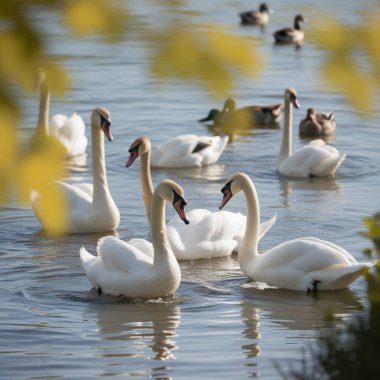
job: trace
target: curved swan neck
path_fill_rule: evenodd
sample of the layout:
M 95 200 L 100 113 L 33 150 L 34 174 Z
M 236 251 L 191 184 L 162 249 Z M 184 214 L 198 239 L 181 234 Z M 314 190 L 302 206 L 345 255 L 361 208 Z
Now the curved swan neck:
M 106 173 L 105 162 L 104 141 L 104 137 L 103 133 L 100 128 L 96 125 L 92 123 L 91 125 L 92 129 L 91 131 L 92 147 L 92 168 L 93 184 L 94 190 L 93 192 L 94 202 L 97 191 L 97 189 L 101 188 L 108 189 Z
M 152 212 L 152 224 L 151 228 L 152 236 L 152 241 L 154 252 L 154 260 L 153 265 L 157 264 L 161 261 L 167 259 L 167 258 L 171 251 L 170 245 L 168 240 L 167 235 L 165 220 L 165 200 L 155 191 L 153 195 Z
M 141 191 L 144 203 L 145 208 L 149 223 L 152 227 L 152 211 L 153 189 L 153 185 L 151 176 L 150 165 L 150 156 L 151 152 L 149 150 L 141 156 L 140 175 L 140 179 Z
M 242 190 L 245 196 L 246 200 L 247 208 L 247 212 L 246 225 L 244 237 L 242 242 L 238 253 L 238 257 L 239 263 L 245 263 L 253 258 L 258 255 L 258 251 L 257 247 L 259 234 L 260 214 L 259 202 L 258 199 L 254 184 L 252 182 L 249 178 L 247 178 L 242 181 Z
M 40 91 L 39 112 L 36 133 L 40 136 L 48 136 L 49 132 L 49 116 L 50 94 L 50 90 L 49 85 L 47 81 L 43 81 L 40 86 Z
M 283 134 L 280 152 L 278 157 L 277 164 L 279 164 L 287 158 L 292 154 L 292 105 L 289 99 L 285 96 L 284 119 L 284 125 Z

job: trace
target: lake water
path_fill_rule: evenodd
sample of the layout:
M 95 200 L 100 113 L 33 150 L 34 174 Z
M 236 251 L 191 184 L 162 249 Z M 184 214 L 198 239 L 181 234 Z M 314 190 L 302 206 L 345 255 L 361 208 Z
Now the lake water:
M 234 257 L 180 263 L 183 280 L 175 296 L 169 299 L 141 302 L 96 295 L 79 264 L 78 249 L 83 246 L 93 253 L 99 235 L 81 235 L 52 239 L 44 236 L 31 210 L 11 203 L 0 210 L 1 240 L 0 378 L 9 379 L 120 377 L 171 379 L 209 378 L 213 379 L 280 378 L 276 365 L 284 369 L 297 365 L 321 328 L 337 328 L 354 314 L 362 313 L 366 306 L 365 281 L 359 278 L 349 289 L 332 292 L 321 292 L 317 299 L 302 292 L 268 289 L 247 280 Z M 152 170 L 154 184 L 168 177 L 180 183 L 185 190 L 188 207 L 217 210 L 221 197 L 220 189 L 233 172 L 244 170 L 255 182 L 260 200 L 263 220 L 277 213 L 277 221 L 260 244 L 263 250 L 289 239 L 304 236 L 323 238 L 344 247 L 359 261 L 364 259 L 361 251 L 370 244 L 358 234 L 363 228 L 361 220 L 379 209 L 380 136 L 379 111 L 371 119 L 363 118 L 336 91 L 322 91 L 318 67 L 325 55 L 308 42 L 307 33 L 323 11 L 335 13 L 345 21 L 355 21 L 360 10 L 370 7 L 376 2 L 332 0 L 322 11 L 314 1 L 270 2 L 275 12 L 267 31 L 239 26 L 237 13 L 252 6 L 251 2 L 228 0 L 214 1 L 187 3 L 185 12 L 199 22 L 214 21 L 225 25 L 237 34 L 260 37 L 259 51 L 266 59 L 265 69 L 254 79 L 239 81 L 234 95 L 239 105 L 276 103 L 282 101 L 284 89 L 290 85 L 297 89 L 302 109 L 294 111 L 294 126 L 298 124 L 309 106 L 336 113 L 337 135 L 330 143 L 348 155 L 334 179 L 290 180 L 282 178 L 276 173 L 275 165 L 281 139 L 282 129 L 253 130 L 244 136 L 236 136 L 216 165 L 197 169 Z M 125 169 L 129 145 L 137 136 L 149 135 L 154 145 L 178 134 L 193 133 L 203 135 L 212 133 L 196 121 L 211 108 L 222 107 L 198 86 L 177 81 L 164 85 L 157 84 L 149 75 L 147 53 L 139 40 L 113 45 L 104 45 L 94 38 L 72 41 L 51 16 L 35 15 L 48 30 L 51 51 L 64 57 L 74 79 L 73 88 L 65 98 L 52 98 L 50 114 L 78 112 L 86 121 L 88 138 L 90 113 L 95 106 L 106 106 L 111 112 L 114 141 L 106 144 L 108 182 L 121 214 L 119 237 L 126 240 L 135 237 L 150 237 L 139 187 L 139 164 Z M 309 20 L 305 44 L 297 51 L 292 46 L 274 47 L 271 35 L 272 30 L 292 24 L 293 16 L 301 10 Z M 30 136 L 37 120 L 38 100 L 37 96 L 23 99 L 25 117 L 22 138 Z M 76 164 L 70 179 L 74 181 L 89 181 L 91 176 L 89 156 L 84 164 Z M 240 195 L 226 206 L 228 210 L 245 212 L 245 199 Z M 133 7 L 137 14 L 151 16 L 148 2 L 137 2 Z M 174 15 L 158 12 L 146 22 L 158 23 Z M 295 149 L 307 142 L 294 133 L 293 144 Z M 325 317 L 330 312 L 336 316 L 336 322 L 327 323 Z M 170 208 L 166 209 L 169 218 L 175 212 Z

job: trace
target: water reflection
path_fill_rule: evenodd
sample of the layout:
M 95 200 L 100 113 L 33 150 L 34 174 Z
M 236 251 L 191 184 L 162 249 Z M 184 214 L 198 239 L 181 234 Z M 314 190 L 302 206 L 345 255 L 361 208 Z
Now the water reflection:
M 99 327 L 99 331 L 104 340 L 121 341 L 129 342 L 124 346 L 125 356 L 137 356 L 142 355 L 145 357 L 157 360 L 166 360 L 175 358 L 173 352 L 177 347 L 175 339 L 177 335 L 177 329 L 180 323 L 180 309 L 177 304 L 169 302 L 140 302 L 132 303 L 124 302 L 118 302 L 108 303 L 100 305 L 97 311 L 97 323 Z M 120 351 L 117 349 L 115 356 L 120 357 Z M 110 355 L 109 351 L 105 351 L 103 355 Z M 148 350 L 152 351 L 153 355 L 148 354 Z
M 274 340 L 265 342 L 266 347 L 276 352 L 280 350 L 279 344 L 289 344 L 289 339 L 310 333 L 313 337 L 315 329 L 323 327 L 336 327 L 345 319 L 349 318 L 354 311 L 363 311 L 363 306 L 359 299 L 349 288 L 331 292 L 321 292 L 317 298 L 308 295 L 303 293 L 279 289 L 268 288 L 264 290 L 258 288 L 257 284 L 251 283 L 242 289 L 244 299 L 240 302 L 242 320 L 245 325 L 242 332 L 246 340 L 241 346 L 249 377 L 260 377 L 259 366 L 261 362 L 258 358 L 262 352 L 260 340 L 261 336 L 260 330 L 266 329 L 261 334 L 275 338 L 276 331 L 287 330 L 294 330 L 294 335 L 288 335 L 285 342 L 279 343 Z M 269 331 L 266 323 L 260 328 L 260 312 L 262 320 L 269 322 Z M 303 331 L 302 334 L 296 331 Z
M 241 311 L 242 319 L 245 325 L 243 332 L 244 335 L 249 342 L 241 346 L 244 355 L 247 360 L 246 366 L 249 367 L 249 375 L 256 378 L 259 374 L 258 369 L 258 363 L 256 359 L 261 353 L 261 350 L 259 344 L 260 338 L 261 338 L 259 330 L 260 324 L 260 320 L 258 314 L 259 309 L 254 306 L 247 300 L 242 300 L 241 305 Z
M 358 296 L 349 288 L 342 289 L 334 291 L 323 291 L 318 293 L 317 297 L 300 292 L 274 288 L 260 289 L 257 283 L 251 282 L 242 287 L 242 291 L 245 297 L 252 303 L 251 308 L 257 308 L 268 313 L 268 318 L 275 324 L 283 328 L 294 330 L 312 330 L 323 327 L 331 326 L 331 323 L 336 324 L 347 318 L 354 312 L 363 311 L 364 307 Z
M 323 198 L 330 198 L 329 192 L 339 193 L 341 189 L 339 182 L 333 177 L 330 178 L 314 177 L 306 179 L 291 179 L 283 176 L 279 176 L 279 183 L 281 194 L 283 197 L 283 205 L 288 208 L 291 206 L 291 193 L 294 191 L 300 191 L 304 192 L 306 191 L 315 193 L 319 203 Z

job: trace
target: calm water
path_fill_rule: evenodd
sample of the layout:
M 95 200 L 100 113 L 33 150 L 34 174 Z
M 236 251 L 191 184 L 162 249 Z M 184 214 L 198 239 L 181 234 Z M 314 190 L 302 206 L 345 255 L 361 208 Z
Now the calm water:
M 175 296 L 169 299 L 141 302 L 96 295 L 82 270 L 77 252 L 82 245 L 93 252 L 99 235 L 68 236 L 58 240 L 47 239 L 30 209 L 9 205 L 1 210 L 1 245 L 0 378 L 67 378 L 116 377 L 192 379 L 196 378 L 241 379 L 256 377 L 275 379 L 279 377 L 274 365 L 295 366 L 320 328 L 337 328 L 345 320 L 365 309 L 365 283 L 361 278 L 345 291 L 321 293 L 317 300 L 303 293 L 264 288 L 248 281 L 242 273 L 235 258 L 181 262 L 183 280 Z M 307 235 L 327 239 L 347 249 L 359 260 L 363 259 L 361 252 L 368 244 L 358 233 L 362 230 L 361 219 L 379 209 L 380 152 L 377 144 L 380 138 L 379 112 L 371 119 L 361 118 L 338 93 L 323 91 L 316 70 L 324 55 L 307 42 L 298 52 L 292 47 L 273 47 L 271 35 L 272 30 L 291 24 L 294 14 L 302 11 L 310 21 L 305 33 L 321 13 L 311 1 L 269 2 L 276 12 L 267 31 L 239 27 L 236 13 L 252 6 L 251 1 L 214 1 L 189 3 L 186 9 L 197 22 L 213 21 L 224 24 L 237 34 L 261 37 L 259 50 L 266 60 L 266 67 L 257 78 L 239 82 L 234 95 L 239 105 L 281 102 L 285 87 L 294 86 L 298 91 L 302 110 L 294 112 L 294 125 L 304 116 L 307 108 L 313 106 L 320 110 L 334 111 L 338 126 L 336 138 L 330 142 L 348 156 L 334 179 L 306 181 L 281 179 L 274 169 L 281 138 L 281 129 L 251 131 L 246 137 L 239 136 L 227 147 L 218 164 L 200 169 L 152 171 L 154 183 L 169 176 L 185 188 L 188 209 L 201 207 L 217 210 L 220 199 L 220 189 L 230 175 L 242 169 L 253 178 L 258 191 L 263 219 L 278 214 L 277 222 L 260 244 L 264 250 L 288 239 Z M 126 170 L 127 150 L 131 142 L 140 135 L 149 135 L 154 145 L 175 135 L 188 133 L 207 134 L 212 132 L 195 121 L 218 104 L 197 86 L 176 82 L 161 86 L 149 76 L 147 54 L 140 41 L 107 47 L 94 38 L 72 42 L 55 22 L 42 17 L 50 36 L 48 42 L 53 53 L 63 56 L 75 79 L 72 91 L 63 99 L 52 98 L 51 113 L 76 111 L 88 121 L 91 110 L 100 104 L 112 112 L 114 142 L 105 144 L 109 185 L 122 217 L 118 233 L 121 239 L 149 236 L 143 204 L 140 198 L 138 164 Z M 333 0 L 326 11 L 336 12 L 345 21 L 356 21 L 360 2 Z M 37 96 L 24 99 L 25 115 L 23 137 L 30 136 L 37 118 L 38 100 Z M 71 181 L 90 180 L 90 161 L 84 163 L 75 163 Z M 243 196 L 239 196 L 227 206 L 228 210 L 245 212 Z M 148 3 L 140 2 L 133 7 L 138 15 L 150 14 Z M 328 325 L 324 315 L 332 311 L 337 318 L 335 323 Z M 306 143 L 294 134 L 294 149 Z M 157 13 L 152 24 L 171 16 Z M 372 2 L 362 1 L 360 8 L 369 6 Z M 167 208 L 168 217 L 174 212 Z

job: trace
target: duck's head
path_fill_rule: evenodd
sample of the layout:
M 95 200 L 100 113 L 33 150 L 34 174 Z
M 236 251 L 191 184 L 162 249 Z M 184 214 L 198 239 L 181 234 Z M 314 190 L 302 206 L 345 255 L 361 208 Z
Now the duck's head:
M 236 173 L 224 186 L 221 190 L 223 197 L 221 203 L 219 207 L 220 210 L 226 205 L 231 198 L 242 190 L 243 186 L 243 182 L 247 182 L 247 178 L 250 181 L 248 176 L 246 174 L 242 173 Z
M 167 202 L 172 204 L 180 218 L 186 224 L 190 224 L 185 211 L 185 206 L 188 204 L 184 198 L 184 191 L 181 186 L 180 186 L 175 182 L 169 179 L 165 179 L 158 184 L 154 192 L 156 195 L 156 193 Z
M 296 90 L 293 88 L 287 88 L 285 91 L 284 97 L 285 101 L 289 101 L 295 108 L 299 109 L 300 107 L 300 105 L 298 101 L 297 94 Z
M 229 98 L 225 100 L 222 112 L 231 112 L 235 110 L 236 108 L 236 103 L 234 99 L 230 98 Z
M 106 108 L 102 107 L 99 107 L 94 109 L 91 115 L 91 124 L 96 127 L 100 128 L 104 133 L 108 140 L 111 141 L 113 140 L 113 137 L 110 131 L 111 119 L 110 113 Z
M 211 109 L 206 117 L 198 120 L 198 122 L 202 122 L 213 121 L 215 117 L 219 114 L 220 114 L 220 111 L 217 109 Z
M 307 111 L 307 119 L 312 120 L 314 120 L 316 116 L 316 113 L 314 108 L 308 108 Z
M 126 164 L 126 168 L 127 167 L 131 166 L 136 159 L 136 158 L 141 156 L 144 154 L 148 153 L 151 149 L 151 143 L 149 138 L 144 136 L 137 138 L 131 145 L 128 151 L 130 155 Z
M 298 24 L 301 22 L 306 23 L 310 22 L 301 14 L 297 14 L 294 19 L 294 25 L 295 29 L 300 29 L 300 25 Z
M 261 3 L 259 7 L 259 8 L 260 13 L 266 13 L 271 14 L 275 12 L 270 8 L 269 7 L 266 3 Z

